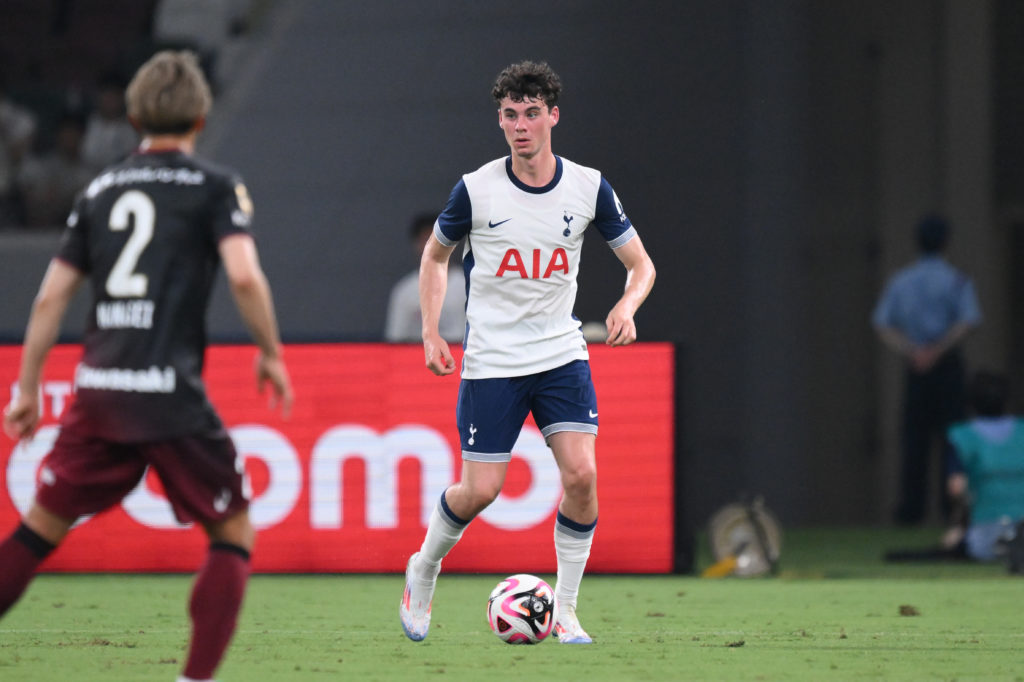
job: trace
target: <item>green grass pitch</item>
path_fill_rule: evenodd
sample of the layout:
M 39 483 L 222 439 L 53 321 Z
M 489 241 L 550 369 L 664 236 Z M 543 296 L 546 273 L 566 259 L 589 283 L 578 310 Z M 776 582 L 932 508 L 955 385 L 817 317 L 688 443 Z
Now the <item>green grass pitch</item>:
M 777 577 L 715 580 L 689 576 L 587 576 L 578 613 L 596 642 L 591 646 L 561 646 L 551 641 L 534 646 L 505 646 L 488 630 L 484 614 L 487 595 L 500 576 L 442 575 L 435 598 L 432 630 L 426 641 L 414 644 L 403 636 L 396 614 L 403 583 L 401 576 L 256 576 L 252 579 L 236 637 L 217 679 L 227 682 L 362 680 L 481 680 L 508 677 L 581 680 L 1024 680 L 1024 578 L 1010 576 L 1000 567 L 958 563 L 899 565 L 882 563 L 880 556 L 887 547 L 928 544 L 938 532 L 822 529 L 787 533 Z M 0 680 L 7 682 L 169 681 L 180 672 L 187 635 L 186 603 L 192 577 L 159 575 L 42 575 L 0 625 Z M 698 569 L 709 561 L 701 555 Z

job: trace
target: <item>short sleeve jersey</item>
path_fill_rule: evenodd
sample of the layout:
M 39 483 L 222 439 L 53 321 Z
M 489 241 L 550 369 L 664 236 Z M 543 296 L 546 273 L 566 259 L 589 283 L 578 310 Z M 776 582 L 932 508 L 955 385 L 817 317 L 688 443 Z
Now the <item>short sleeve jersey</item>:
M 896 328 L 917 344 L 933 343 L 946 334 L 950 328 L 959 323 L 974 325 L 980 323 L 982 315 L 972 280 L 939 256 L 926 256 L 895 274 L 888 283 L 874 310 L 872 321 L 875 326 Z
M 957 456 L 957 462 L 967 477 L 971 495 L 971 523 L 993 522 L 1004 516 L 1017 520 L 1024 518 L 1024 420 L 1013 417 L 997 418 L 978 418 L 952 426 L 948 431 L 948 436 Z
M 467 285 L 467 320 L 462 377 L 468 379 L 525 376 L 589 357 L 578 319 L 573 313 L 584 231 L 592 224 L 611 248 L 618 248 L 637 235 L 612 188 L 599 172 L 556 156 L 556 173 L 550 184 L 535 189 L 515 178 L 510 156 L 491 162 L 462 178 L 455 186 L 433 232 L 441 244 L 453 246 L 466 237 L 463 261 Z
M 98 175 L 77 199 L 56 257 L 87 274 L 93 296 L 83 342 L 84 352 L 75 376 L 76 397 L 65 418 L 87 433 L 116 442 L 143 442 L 224 429 L 207 397 L 201 376 L 206 344 L 205 313 L 220 261 L 218 247 L 221 238 L 249 231 L 253 209 L 244 184 L 234 172 L 177 152 L 135 154 Z

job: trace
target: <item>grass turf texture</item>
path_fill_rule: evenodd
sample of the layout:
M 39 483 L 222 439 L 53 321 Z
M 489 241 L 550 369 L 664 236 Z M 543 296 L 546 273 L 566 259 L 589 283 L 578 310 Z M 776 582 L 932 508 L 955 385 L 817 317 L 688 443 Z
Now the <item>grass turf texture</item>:
M 584 583 L 579 613 L 596 644 L 572 647 L 549 642 L 530 647 L 504 645 L 488 630 L 484 614 L 487 595 L 501 576 L 442 575 L 436 594 L 433 626 L 426 642 L 412 643 L 403 636 L 396 615 L 403 582 L 401 576 L 255 576 L 251 582 L 239 629 L 218 678 L 223 681 L 360 680 L 479 680 L 507 674 L 552 679 L 615 680 L 1024 680 L 1024 633 L 1019 616 L 1024 599 L 1024 579 L 1010 576 L 1000 567 L 955 563 L 887 564 L 880 559 L 885 548 L 930 545 L 939 531 L 805 530 L 786 534 L 779 574 L 772 578 L 707 580 L 692 576 L 589 576 Z M 43 575 L 0 625 L 0 680 L 7 682 L 172 681 L 181 668 L 187 636 L 186 603 L 191 576 Z M 698 559 L 698 571 L 711 561 L 704 553 Z

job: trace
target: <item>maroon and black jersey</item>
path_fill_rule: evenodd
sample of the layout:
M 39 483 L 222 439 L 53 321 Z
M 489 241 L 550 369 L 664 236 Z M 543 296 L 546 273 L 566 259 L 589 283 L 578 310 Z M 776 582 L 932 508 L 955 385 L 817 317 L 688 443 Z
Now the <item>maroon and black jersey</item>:
M 208 399 L 201 376 L 206 344 L 205 315 L 219 263 L 218 241 L 231 234 L 248 233 L 253 206 L 238 174 L 181 152 L 139 153 L 99 174 L 77 199 L 56 257 L 87 274 L 94 297 L 84 339 L 84 353 L 75 375 L 76 398 L 64 419 L 98 438 L 121 442 L 144 442 L 219 430 L 224 428 Z

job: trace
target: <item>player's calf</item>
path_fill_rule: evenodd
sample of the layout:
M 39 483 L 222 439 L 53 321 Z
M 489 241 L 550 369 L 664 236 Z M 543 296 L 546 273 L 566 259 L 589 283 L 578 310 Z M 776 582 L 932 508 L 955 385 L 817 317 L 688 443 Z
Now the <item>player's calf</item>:
M 4 615 L 20 598 L 33 578 L 40 564 L 56 547 L 22 523 L 4 542 L 0 543 L 0 616 Z

